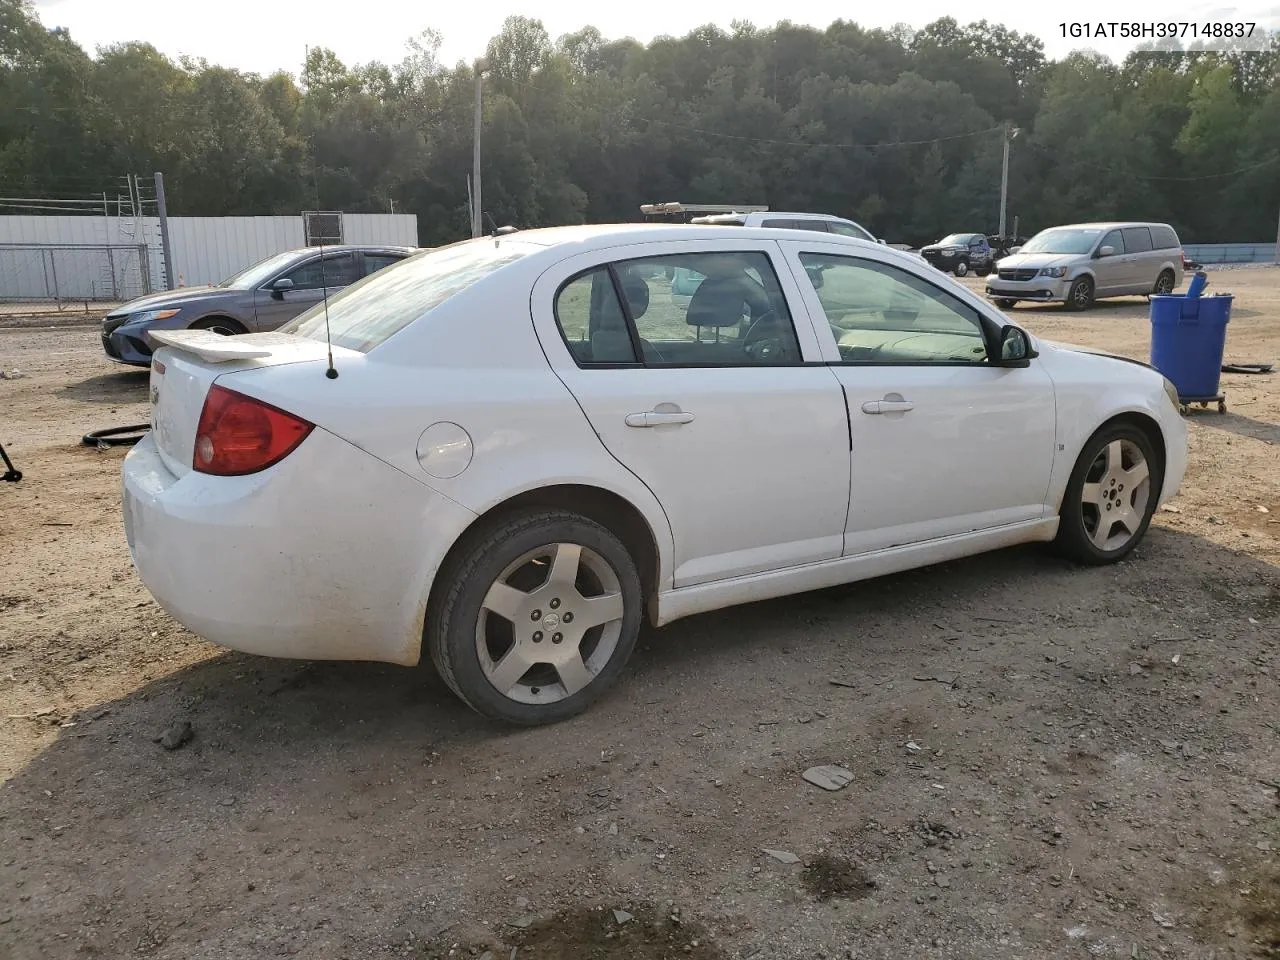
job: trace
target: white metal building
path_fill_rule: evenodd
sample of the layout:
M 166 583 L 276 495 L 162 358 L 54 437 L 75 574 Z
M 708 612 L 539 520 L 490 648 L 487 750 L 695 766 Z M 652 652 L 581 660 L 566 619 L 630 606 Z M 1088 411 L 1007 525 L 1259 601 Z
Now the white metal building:
M 165 287 L 159 221 L 157 217 L 61 216 L 0 216 L 0 301 L 33 300 L 123 301 Z M 188 286 L 216 283 L 270 255 L 307 245 L 302 215 L 250 217 L 169 217 L 169 231 L 173 259 L 172 282 Z M 418 246 L 416 216 L 401 214 L 342 214 L 342 230 L 344 243 L 379 243 Z

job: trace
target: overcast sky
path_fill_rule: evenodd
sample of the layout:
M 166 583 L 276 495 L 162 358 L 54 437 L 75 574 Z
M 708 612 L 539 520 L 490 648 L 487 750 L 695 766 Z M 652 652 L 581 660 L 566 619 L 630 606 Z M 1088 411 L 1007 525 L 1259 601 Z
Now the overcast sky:
M 98 46 L 129 40 L 147 41 L 171 56 L 190 54 L 224 66 L 268 74 L 277 69 L 298 73 L 308 45 L 332 48 L 346 63 L 399 62 L 405 51 L 405 40 L 430 26 L 443 34 L 442 60 L 448 65 L 478 56 L 509 14 L 540 18 L 553 39 L 590 23 L 610 39 L 630 36 L 645 42 L 660 34 L 680 35 L 708 21 L 726 27 L 735 19 L 746 19 L 761 27 L 772 26 L 784 9 L 794 22 L 824 27 L 837 18 L 851 19 L 867 27 L 888 27 L 901 20 L 916 28 L 949 14 L 963 24 L 983 17 L 1041 38 L 1050 57 L 1057 58 L 1076 48 L 1091 47 L 1119 60 L 1133 44 L 1128 41 L 1087 41 L 1063 39 L 1060 24 L 1065 21 L 1147 21 L 1244 19 L 1280 24 L 1280 0 L 1228 0 L 1220 4 L 1181 0 L 1086 0 L 1056 4 L 1018 0 L 990 0 L 978 6 L 948 0 L 910 0 L 904 3 L 852 4 L 845 0 L 809 0 L 794 10 L 773 0 L 649 0 L 639 3 L 578 4 L 500 0 L 466 3 L 413 0 L 375 0 L 363 3 L 350 0 L 34 0 L 44 25 L 68 27 L 73 38 L 92 54 Z

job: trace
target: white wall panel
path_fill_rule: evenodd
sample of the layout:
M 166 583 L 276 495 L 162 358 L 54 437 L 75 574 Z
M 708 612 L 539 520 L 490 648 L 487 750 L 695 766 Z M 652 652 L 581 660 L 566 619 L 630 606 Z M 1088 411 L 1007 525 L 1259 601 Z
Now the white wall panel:
M 113 291 L 121 300 L 139 296 L 146 272 L 136 251 L 73 250 L 71 245 L 146 244 L 152 286 L 158 291 L 163 285 L 159 219 L 82 216 L 0 216 L 0 300 L 53 299 L 111 300 Z M 173 278 L 187 286 L 216 283 L 266 257 L 303 246 L 305 234 L 301 216 L 280 217 L 169 217 L 169 229 L 174 265 Z M 403 214 L 344 214 L 345 242 L 417 245 L 417 217 Z M 33 249 L 45 243 L 69 247 L 56 251 Z

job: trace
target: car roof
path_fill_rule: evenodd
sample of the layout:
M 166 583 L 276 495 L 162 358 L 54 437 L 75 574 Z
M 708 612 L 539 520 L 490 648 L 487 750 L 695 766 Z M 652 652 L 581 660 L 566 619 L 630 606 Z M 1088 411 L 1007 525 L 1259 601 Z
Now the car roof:
M 585 247 L 598 248 L 633 242 L 687 241 L 694 238 L 708 240 L 721 239 L 739 241 L 745 236 L 757 236 L 762 239 L 795 240 L 796 231 L 783 228 L 735 226 L 715 224 L 597 224 L 539 228 L 519 231 L 500 237 L 487 236 L 481 239 L 500 242 L 509 241 L 522 242 L 547 247 L 576 243 Z M 882 246 L 860 239 L 825 233 L 821 242 L 847 242 L 882 248 Z
M 1092 222 L 1056 225 L 1044 229 L 1112 229 L 1143 226 L 1168 226 L 1168 224 L 1152 221 L 1115 221 L 1113 222 Z
M 322 251 L 333 252 L 391 252 L 411 254 L 417 252 L 420 248 L 411 246 L 388 244 L 326 244 L 300 248 L 290 251 L 300 256 L 314 254 Z

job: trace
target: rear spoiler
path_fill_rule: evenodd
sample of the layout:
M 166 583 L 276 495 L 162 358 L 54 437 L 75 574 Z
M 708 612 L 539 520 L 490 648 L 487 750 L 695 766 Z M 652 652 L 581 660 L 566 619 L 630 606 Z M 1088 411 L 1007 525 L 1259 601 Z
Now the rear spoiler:
M 187 330 L 148 331 L 148 336 L 156 342 L 197 356 L 203 360 L 214 363 L 238 360 L 265 358 L 272 355 L 272 350 L 263 346 L 255 346 L 245 337 L 228 337 L 209 330 Z

